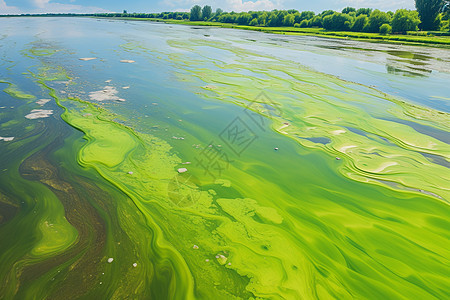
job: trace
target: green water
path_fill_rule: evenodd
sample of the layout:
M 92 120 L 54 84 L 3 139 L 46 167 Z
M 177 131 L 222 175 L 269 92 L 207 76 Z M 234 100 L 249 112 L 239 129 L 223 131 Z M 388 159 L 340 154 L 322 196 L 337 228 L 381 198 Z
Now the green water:
M 361 50 L 356 57 L 336 59 L 335 46 L 324 47 L 324 41 L 308 38 L 278 44 L 272 35 L 259 34 L 261 42 L 252 46 L 248 41 L 249 32 L 203 29 L 141 22 L 99 21 L 92 19 L 24 18 L 0 20 L 3 30 L 0 48 L 0 137 L 15 138 L 0 142 L 0 299 L 415 299 L 445 299 L 449 293 L 450 186 L 448 133 L 450 125 L 446 82 L 450 76 L 429 62 L 427 75 L 405 76 L 389 72 L 380 62 L 389 51 Z M 36 109 L 53 111 L 48 118 L 29 119 L 29 114 Z M 353 49 L 371 48 L 370 44 L 359 43 Z M 409 60 L 398 67 L 406 70 L 412 64 Z M 96 95 L 105 96 L 111 100 L 96 101 Z M 449 64 L 445 50 L 441 63 Z M 43 105 L 35 102 L 42 99 L 51 100 Z M 323 55 L 315 68 L 316 55 Z M 420 50 L 404 47 L 412 53 Z M 335 67 L 345 61 L 345 67 Z

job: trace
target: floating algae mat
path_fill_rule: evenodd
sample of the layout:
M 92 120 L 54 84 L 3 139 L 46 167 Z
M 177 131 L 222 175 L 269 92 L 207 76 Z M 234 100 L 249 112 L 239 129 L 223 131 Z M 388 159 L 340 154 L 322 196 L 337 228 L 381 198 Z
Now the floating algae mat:
M 404 89 L 400 96 L 389 93 L 388 83 L 419 85 L 422 77 L 369 73 L 387 85 L 378 89 L 363 82 L 352 82 L 320 72 L 279 54 L 290 45 L 274 46 L 266 34 L 250 33 L 270 42 L 247 47 L 248 32 L 202 29 L 169 25 L 56 18 L 16 19 L 0 20 L 5 31 L 0 50 L 0 217 L 0 299 L 438 299 L 445 299 L 450 292 L 450 239 L 450 175 L 449 118 L 445 96 L 450 87 L 421 92 L 426 101 L 420 103 Z M 310 38 L 310 45 L 317 42 L 324 59 L 336 59 L 332 50 L 325 50 L 321 41 Z M 430 73 L 430 79 L 438 82 L 450 74 Z M 25 36 L 17 36 L 15 28 L 28 28 Z M 45 117 L 29 118 L 36 113 L 45 113 Z M 347 72 L 357 72 L 349 65 Z M 79 58 L 97 57 L 94 61 Z M 438 102 L 424 106 L 435 98 Z

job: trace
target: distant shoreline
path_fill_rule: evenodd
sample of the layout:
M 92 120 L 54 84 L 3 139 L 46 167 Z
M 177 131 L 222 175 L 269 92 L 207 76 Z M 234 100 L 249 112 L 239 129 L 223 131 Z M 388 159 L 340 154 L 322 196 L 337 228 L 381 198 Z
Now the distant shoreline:
M 93 16 L 92 18 L 110 20 L 148 21 L 170 24 L 226 28 L 256 31 L 267 33 L 298 36 L 312 36 L 325 38 L 344 39 L 380 43 L 399 44 L 417 46 L 421 46 L 445 48 L 450 48 L 450 36 L 441 37 L 433 36 L 420 36 L 395 34 L 387 35 L 383 35 L 376 33 L 368 33 L 344 31 L 328 31 L 322 28 L 305 28 L 283 27 L 268 27 L 250 26 L 233 24 L 216 22 L 200 21 L 174 20 L 169 19 L 147 18 L 119 17 L 97 17 Z
M 62 15 L 64 16 L 52 15 L 48 16 L 44 15 L 30 15 L 16 16 L 0 15 L 0 18 L 29 17 L 76 17 L 112 20 L 145 21 L 173 24 L 210 27 L 227 28 L 256 31 L 276 34 L 298 36 L 312 36 L 325 38 L 344 39 L 377 43 L 399 44 L 417 46 L 422 46 L 444 48 L 450 48 L 450 36 L 445 36 L 409 35 L 398 34 L 382 35 L 378 33 L 371 33 L 347 31 L 329 31 L 322 28 L 306 28 L 284 27 L 266 27 L 242 25 L 226 23 L 203 21 L 175 20 L 171 19 L 147 18 L 125 17 L 106 17 L 79 15 Z

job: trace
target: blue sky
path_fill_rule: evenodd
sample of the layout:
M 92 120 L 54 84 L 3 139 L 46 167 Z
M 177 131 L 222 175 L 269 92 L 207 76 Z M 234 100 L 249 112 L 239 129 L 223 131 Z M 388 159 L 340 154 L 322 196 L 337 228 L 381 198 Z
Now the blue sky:
M 0 0 L 0 14 L 17 13 L 68 12 L 84 13 L 99 12 L 120 12 L 125 9 L 129 12 L 150 12 L 173 11 L 186 11 L 195 4 L 203 5 L 208 4 L 212 6 L 214 10 L 219 7 L 226 11 L 270 10 L 275 9 L 286 9 L 311 10 L 318 12 L 328 9 L 339 10 L 347 6 L 358 7 L 367 7 L 378 8 L 382 10 L 394 10 L 402 8 L 414 9 L 414 0 L 308 0 L 130 0 L 126 1 L 120 0 Z

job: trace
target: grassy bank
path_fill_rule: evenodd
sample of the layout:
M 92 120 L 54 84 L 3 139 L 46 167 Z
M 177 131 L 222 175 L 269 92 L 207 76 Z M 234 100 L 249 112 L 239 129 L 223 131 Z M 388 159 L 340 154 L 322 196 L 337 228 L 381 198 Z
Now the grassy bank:
M 377 42 L 396 43 L 414 45 L 419 45 L 450 48 L 450 36 L 420 35 L 401 35 L 399 34 L 383 35 L 376 33 L 350 32 L 348 31 L 328 31 L 322 28 L 306 28 L 284 27 L 268 27 L 250 26 L 216 22 L 177 20 L 149 18 L 138 18 L 122 17 L 120 18 L 104 18 L 107 19 L 115 19 L 128 20 L 145 21 L 162 22 L 172 24 L 176 24 L 196 26 L 209 26 L 225 28 L 233 28 L 245 30 L 250 30 L 277 34 L 290 35 L 313 36 L 344 39 L 362 40 L 364 41 Z

